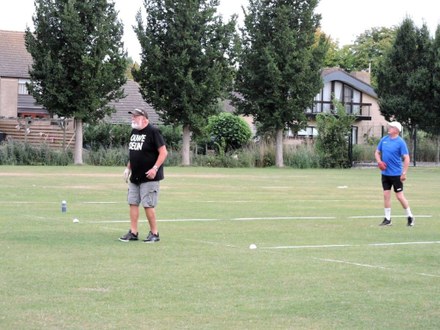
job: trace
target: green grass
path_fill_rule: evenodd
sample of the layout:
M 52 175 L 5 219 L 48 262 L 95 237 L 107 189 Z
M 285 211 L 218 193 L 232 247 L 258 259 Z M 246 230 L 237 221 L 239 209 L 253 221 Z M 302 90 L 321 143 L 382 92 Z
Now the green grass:
M 116 239 L 129 229 L 126 186 L 122 178 L 123 167 L 25 167 L 1 166 L 0 171 L 0 329 L 364 329 L 438 329 L 440 325 L 440 202 L 440 168 L 411 168 L 404 190 L 416 217 L 416 227 L 407 229 L 403 211 L 393 195 L 393 227 L 383 228 L 378 226 L 384 216 L 379 171 L 375 169 L 323 170 L 265 169 L 166 168 L 166 178 L 162 183 L 159 205 L 157 209 L 161 242 L 152 246 L 140 242 L 122 243 Z M 140 233 L 143 238 L 148 231 L 144 215 L 141 216 Z M 68 203 L 68 213 L 61 214 L 60 203 L 64 198 Z M 254 242 L 258 247 L 255 251 L 247 248 Z M 73 224 L 73 218 L 78 218 L 81 223 Z M 407 243 L 382 245 L 376 243 Z

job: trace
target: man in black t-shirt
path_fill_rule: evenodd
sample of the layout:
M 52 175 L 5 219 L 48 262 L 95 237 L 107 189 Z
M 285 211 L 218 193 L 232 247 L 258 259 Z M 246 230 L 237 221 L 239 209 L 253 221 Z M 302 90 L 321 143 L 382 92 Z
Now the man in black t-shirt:
M 132 129 L 129 145 L 129 161 L 124 172 L 125 179 L 128 183 L 128 202 L 130 209 L 130 215 L 131 227 L 127 234 L 119 238 L 123 242 L 138 241 L 138 230 L 139 208 L 140 203 L 144 207 L 147 219 L 149 223 L 150 229 L 149 233 L 144 242 L 148 243 L 152 243 L 160 241 L 156 220 L 155 207 L 157 205 L 160 185 L 159 182 L 164 179 L 163 168 L 163 164 L 167 156 L 167 151 L 164 140 L 159 130 L 149 123 L 147 111 L 140 109 L 135 109 L 129 112 L 132 116 Z

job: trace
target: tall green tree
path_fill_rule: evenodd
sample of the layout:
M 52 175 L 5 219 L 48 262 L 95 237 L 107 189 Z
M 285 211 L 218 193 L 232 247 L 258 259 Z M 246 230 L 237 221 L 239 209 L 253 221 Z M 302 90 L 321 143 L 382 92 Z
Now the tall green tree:
M 141 94 L 146 101 L 153 105 L 164 123 L 183 127 L 182 160 L 182 165 L 190 165 L 190 148 L 191 134 L 197 134 L 207 123 L 208 118 L 218 111 L 218 100 L 225 97 L 232 86 L 235 60 L 234 47 L 237 36 L 235 28 L 236 24 L 236 17 L 232 17 L 228 23 L 224 24 L 221 16 L 217 15 L 218 0 L 143 0 L 147 16 L 145 26 L 140 12 L 138 12 L 135 30 L 142 49 L 140 70 L 133 72 L 135 80 L 139 82 Z
M 435 37 L 433 43 L 433 83 L 432 106 L 428 109 L 428 113 L 426 117 L 426 123 L 423 128 L 437 139 L 437 145 L 436 162 L 439 163 L 440 161 L 440 25 L 438 25 L 435 33 Z
M 33 59 L 33 64 L 30 70 L 31 81 L 28 85 L 28 89 L 38 103 L 44 106 L 51 114 L 75 119 L 76 138 L 74 160 L 75 164 L 82 164 L 83 123 L 92 123 L 112 113 L 114 109 L 108 106 L 109 102 L 123 97 L 122 85 L 125 83 L 126 57 L 122 42 L 123 26 L 117 17 L 113 2 L 105 0 L 35 0 L 35 12 L 33 18 L 35 31 L 31 32 L 27 27 L 25 38 L 26 47 Z
M 388 120 L 398 120 L 409 129 L 412 142 L 413 159 L 415 162 L 416 140 L 416 130 L 419 125 L 423 125 L 424 119 L 432 101 L 432 44 L 427 27 L 424 25 L 420 29 L 416 27 L 411 19 L 406 18 L 397 29 L 396 37 L 391 49 L 384 57 L 378 68 L 377 80 L 378 84 L 377 92 L 379 99 L 380 110 L 383 116 Z
M 320 16 L 314 13 L 318 0 L 250 0 L 245 16 L 242 32 L 242 40 L 243 46 L 235 86 L 235 90 L 241 94 L 234 102 L 239 113 L 253 116 L 255 122 L 259 124 L 263 132 L 272 132 L 276 137 L 276 166 L 284 167 L 283 152 L 283 144 L 284 132 L 288 128 L 295 132 L 304 127 L 307 121 L 305 114 L 306 109 L 313 106 L 313 100 L 322 86 L 322 80 L 320 73 L 327 48 L 326 36 L 321 34 L 316 44 L 315 33 L 319 26 Z

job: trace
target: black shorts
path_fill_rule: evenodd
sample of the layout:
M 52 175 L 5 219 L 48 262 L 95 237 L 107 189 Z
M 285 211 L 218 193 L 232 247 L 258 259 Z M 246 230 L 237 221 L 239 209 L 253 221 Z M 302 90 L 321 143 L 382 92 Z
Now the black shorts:
M 383 190 L 391 190 L 391 186 L 392 187 L 394 188 L 394 192 L 398 193 L 403 191 L 403 183 L 400 179 L 400 176 L 390 176 L 382 175 L 382 184 Z

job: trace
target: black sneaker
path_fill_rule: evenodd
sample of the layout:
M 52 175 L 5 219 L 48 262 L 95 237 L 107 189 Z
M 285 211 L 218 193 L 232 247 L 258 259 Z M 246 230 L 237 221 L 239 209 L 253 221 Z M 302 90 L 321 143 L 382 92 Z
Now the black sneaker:
M 148 243 L 152 243 L 159 242 L 160 240 L 159 233 L 155 234 L 154 234 L 150 231 L 147 237 L 143 242 Z
M 415 221 L 414 217 L 410 217 L 410 215 L 407 219 L 407 226 L 414 226 L 414 219 Z
M 384 218 L 383 222 L 379 225 L 382 226 L 391 226 L 392 224 L 391 219 L 389 220 L 385 218 Z
M 129 230 L 128 233 L 118 239 L 123 242 L 136 241 L 138 240 L 138 234 L 135 234 L 130 231 L 132 230 Z

